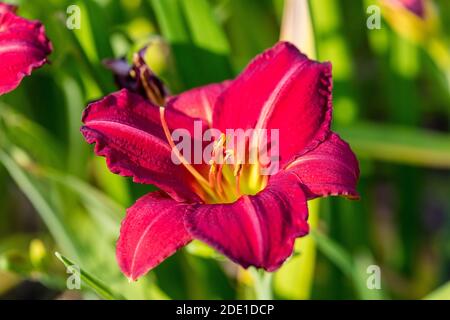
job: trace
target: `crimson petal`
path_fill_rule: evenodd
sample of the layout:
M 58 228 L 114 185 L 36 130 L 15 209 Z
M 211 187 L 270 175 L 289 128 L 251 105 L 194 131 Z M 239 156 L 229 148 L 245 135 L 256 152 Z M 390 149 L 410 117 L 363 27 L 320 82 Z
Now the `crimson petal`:
M 40 67 L 47 62 L 47 56 L 52 52 L 52 46 L 45 34 L 45 30 L 41 23 L 36 21 L 29 21 L 14 14 L 16 8 L 11 5 L 0 3 L 0 95 L 4 94 L 13 90 L 18 86 L 24 77 L 30 75 L 33 69 Z
M 11 4 L 5 3 L 0 2 L 0 14 L 7 13 L 5 12 L 10 12 L 15 13 L 17 10 L 17 6 Z
M 309 230 L 307 222 L 308 212 L 306 200 L 297 176 L 291 173 L 280 173 L 272 177 L 267 188 L 255 196 L 243 196 L 233 204 L 221 204 L 193 206 L 190 213 L 186 215 L 186 226 L 193 237 L 203 241 L 212 246 L 245 268 L 252 266 L 258 267 L 270 271 L 276 270 L 292 253 L 295 238 L 305 235 Z
M 191 241 L 191 237 L 184 226 L 184 217 L 187 205 L 175 201 L 160 192 L 155 192 L 146 195 L 137 201 L 132 207 L 128 209 L 126 217 L 122 223 L 120 234 L 116 250 L 116 254 L 119 265 L 123 273 L 132 280 L 135 280 L 149 271 L 169 256 L 176 252 L 179 248 Z
M 193 179 L 189 172 L 181 165 L 174 164 L 171 157 L 171 148 L 165 136 L 160 117 L 160 108 L 153 105 L 139 96 L 124 89 L 89 105 L 82 116 L 84 125 L 81 130 L 88 143 L 96 143 L 95 151 L 97 155 L 106 156 L 108 168 L 114 173 L 133 177 L 135 182 L 155 185 L 168 193 L 177 200 L 190 200 L 195 201 L 199 200 L 192 188 Z M 176 111 L 166 110 L 165 116 L 169 129 L 182 128 L 188 129 L 192 132 L 193 120 L 186 117 Z
M 313 148 L 323 141 L 329 132 L 331 117 L 331 91 L 332 87 L 331 72 L 331 65 L 327 63 L 319 63 L 308 59 L 305 55 L 301 54 L 295 46 L 286 42 L 280 42 L 274 47 L 255 58 L 244 71 L 230 86 L 218 100 L 213 119 L 213 126 L 223 131 L 233 128 L 248 129 L 252 128 L 267 129 L 279 129 L 281 166 L 302 150 L 307 151 Z
M 355 199 L 359 197 L 356 187 L 359 177 L 359 166 L 356 158 L 349 145 L 344 141 L 335 133 L 331 133 L 328 139 L 322 143 L 315 149 L 299 157 L 287 166 L 287 171 L 295 172 L 299 177 L 305 186 L 305 190 L 309 199 L 324 196 L 336 196 L 340 195 Z
M 171 97 L 167 104 L 166 108 L 177 110 L 193 118 L 199 118 L 203 120 L 211 126 L 216 102 L 218 98 L 229 86 L 231 82 L 229 81 L 222 82 L 224 83 L 213 84 L 189 90 L 177 96 Z

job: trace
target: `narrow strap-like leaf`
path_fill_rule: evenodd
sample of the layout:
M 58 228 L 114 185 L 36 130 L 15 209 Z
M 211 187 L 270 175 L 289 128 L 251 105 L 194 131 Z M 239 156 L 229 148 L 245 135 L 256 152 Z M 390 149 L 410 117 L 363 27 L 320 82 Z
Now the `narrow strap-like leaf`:
M 86 285 L 96 292 L 99 296 L 105 299 L 110 300 L 125 300 L 121 295 L 115 293 L 99 280 L 85 271 L 80 268 L 80 275 L 81 279 L 84 283 Z M 59 253 L 55 251 L 55 256 L 67 267 L 72 267 L 77 265 L 67 258 L 63 256 Z

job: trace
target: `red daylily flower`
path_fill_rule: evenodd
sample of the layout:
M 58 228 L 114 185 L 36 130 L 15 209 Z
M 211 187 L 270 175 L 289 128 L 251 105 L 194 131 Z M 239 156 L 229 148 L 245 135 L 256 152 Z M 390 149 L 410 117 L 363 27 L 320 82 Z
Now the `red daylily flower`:
M 0 2 L 0 95 L 4 94 L 13 90 L 18 86 L 24 77 L 30 75 L 33 69 L 40 67 L 47 62 L 47 56 L 52 52 L 52 46 L 45 34 L 44 28 L 40 22 L 34 21 L 30 21 L 16 15 L 15 12 L 17 8 L 12 5 Z
M 137 279 L 193 239 L 204 241 L 245 268 L 251 266 L 274 272 L 292 253 L 295 239 L 309 233 L 307 200 L 322 196 L 339 195 L 354 199 L 358 197 L 356 186 L 359 175 L 358 161 L 348 145 L 330 130 L 332 99 L 331 64 L 311 61 L 290 43 L 282 42 L 255 58 L 236 80 L 194 89 L 170 98 L 164 107 L 158 107 L 136 94 L 124 89 L 89 105 L 83 116 L 84 125 L 81 130 L 88 143 L 96 143 L 95 153 L 106 158 L 108 167 L 114 173 L 133 177 L 135 182 L 156 185 L 161 191 L 151 193 L 138 200 L 127 212 L 117 245 L 117 257 L 121 270 L 131 279 Z M 214 128 L 224 132 L 228 129 L 262 128 L 279 130 L 279 142 L 280 170 L 273 176 L 260 175 L 261 164 L 229 165 L 173 163 L 171 157 L 174 144 L 169 133 L 178 128 L 184 128 L 197 140 L 193 120 L 202 121 L 203 128 Z

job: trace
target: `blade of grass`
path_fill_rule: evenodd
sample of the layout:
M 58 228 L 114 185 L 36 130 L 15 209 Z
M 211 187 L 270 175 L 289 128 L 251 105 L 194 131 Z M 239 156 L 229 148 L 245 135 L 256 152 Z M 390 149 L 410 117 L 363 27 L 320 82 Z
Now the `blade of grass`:
M 126 179 L 118 175 L 113 174 L 107 167 L 106 162 L 104 158 L 97 157 L 93 159 L 92 164 L 95 175 L 95 182 L 99 185 L 97 186 L 105 192 L 109 197 L 113 199 L 119 204 L 123 206 L 128 206 L 133 203 L 133 197 L 131 193 L 134 186 L 133 184 L 129 185 Z M 150 188 L 146 188 L 146 190 L 150 191 Z
M 185 88 L 189 88 L 213 82 L 218 82 L 230 77 L 231 73 L 227 58 L 228 52 L 228 45 L 224 34 L 218 25 L 208 3 L 203 0 L 184 1 L 178 0 L 168 0 L 164 1 L 154 0 L 148 0 L 155 14 L 161 33 L 171 46 L 177 68 Z
M 381 124 L 377 124 L 368 122 L 360 123 L 345 127 L 337 127 L 336 130 L 352 147 L 359 157 L 389 162 L 419 166 L 437 168 L 450 168 L 450 135 L 404 126 Z
M 115 89 L 112 78 L 109 73 L 105 70 L 101 64 L 101 60 L 107 57 L 112 57 L 112 50 L 109 49 L 104 52 L 99 53 L 97 49 L 93 33 L 94 31 L 90 21 L 91 18 L 84 2 L 78 1 L 77 3 L 80 7 L 82 16 L 81 23 L 81 28 L 78 30 L 69 30 L 65 25 L 65 20 L 60 17 L 56 17 L 57 21 L 53 22 L 55 26 L 59 25 L 58 31 L 60 32 L 59 36 L 68 39 L 67 43 L 70 47 L 74 57 L 78 62 L 77 71 L 81 66 L 82 70 L 81 77 L 87 92 L 88 99 L 95 99 L 102 95 L 105 95 Z M 69 60 L 62 60 L 64 64 L 71 63 L 69 59 L 73 59 L 73 57 L 67 57 Z M 65 67 L 67 71 L 71 67 Z M 105 39 L 110 39 L 106 37 Z
M 93 290 L 101 297 L 107 300 L 124 300 L 124 297 L 112 291 L 105 285 L 99 280 L 85 271 L 80 268 L 80 276 L 82 281 L 89 287 Z M 63 256 L 59 253 L 55 251 L 55 255 L 67 268 L 72 267 L 77 265 L 67 258 Z
M 336 243 L 325 235 L 319 232 L 313 231 L 310 233 L 315 240 L 320 251 L 335 265 L 346 275 L 351 278 L 353 277 L 354 267 L 352 256 Z
M 30 120 L 20 113 L 17 112 L 10 106 L 0 102 L 0 119 L 3 128 L 2 133 L 11 143 L 29 151 L 32 156 L 37 158 L 45 164 L 59 167 L 64 162 L 61 156 L 63 153 L 63 149 L 61 146 L 48 131 L 38 124 Z M 44 144 L 40 143 L 43 141 L 47 142 Z
M 80 115 L 82 114 L 82 110 L 84 106 L 83 97 L 80 86 L 76 80 L 61 73 L 59 77 L 61 86 L 65 95 L 66 105 L 68 141 L 68 150 L 66 160 L 69 173 L 78 175 L 82 175 L 84 172 L 84 166 L 86 162 L 88 146 L 80 138 Z
M 193 43 L 199 48 L 211 53 L 210 57 L 203 53 L 203 55 L 209 59 L 202 62 L 208 66 L 208 74 L 205 80 L 218 81 L 223 80 L 232 76 L 231 67 L 227 58 L 230 54 L 230 47 L 224 31 L 218 23 L 214 15 L 210 4 L 205 0 L 192 0 L 190 1 L 181 1 L 182 6 L 190 31 Z
M 150 4 L 155 12 L 158 23 L 162 33 L 167 39 L 170 43 L 186 43 L 190 41 L 190 36 L 185 24 L 181 9 L 178 0 L 168 0 L 164 1 L 154 0 L 149 0 Z
M 429 294 L 425 297 L 423 298 L 426 300 L 450 300 L 450 282 L 447 282 L 447 283 L 437 289 Z
M 19 164 L 4 150 L 0 148 L 0 161 L 7 170 L 12 178 L 28 198 L 38 212 L 48 228 L 50 232 L 60 247 L 72 255 L 77 257 L 79 256 L 76 244 L 73 241 L 68 230 L 66 229 L 59 216 L 53 209 L 41 192 L 38 187 Z
M 177 69 L 184 86 L 193 86 L 201 81 L 201 76 L 199 76 L 197 65 L 192 50 L 188 50 L 191 42 L 190 35 L 178 0 L 168 0 L 164 1 L 154 0 L 148 0 L 155 14 L 161 33 L 170 45 L 174 56 Z
M 200 47 L 210 50 L 212 52 L 222 55 L 230 55 L 230 48 L 225 34 L 214 16 L 212 8 L 208 1 L 204 0 L 193 0 L 191 1 L 181 1 L 182 7 L 186 17 L 187 23 L 189 27 L 193 42 Z
M 361 276 L 361 272 L 358 267 L 350 253 L 349 253 L 343 248 L 338 244 L 328 237 L 322 233 L 313 230 L 311 234 L 317 245 L 319 251 L 333 263 L 347 278 L 351 280 L 357 294 L 359 298 L 365 300 L 369 300 L 373 298 L 373 295 L 369 293 L 366 289 L 361 283 L 362 279 Z
M 279 26 L 276 15 L 273 13 L 271 1 L 263 0 L 229 0 L 225 2 L 223 10 L 227 12 L 227 18 L 223 23 L 228 35 L 233 54 L 230 58 L 232 61 L 234 71 L 240 72 L 245 65 L 257 54 L 272 46 L 278 40 L 279 32 Z
M 107 227 L 116 234 L 121 220 L 126 210 L 125 208 L 116 202 L 101 191 L 78 178 L 50 168 L 34 167 L 33 172 L 38 176 L 55 182 L 66 187 L 79 197 L 84 205 L 88 208 L 90 213 L 95 213 L 95 219 L 99 221 L 103 227 Z

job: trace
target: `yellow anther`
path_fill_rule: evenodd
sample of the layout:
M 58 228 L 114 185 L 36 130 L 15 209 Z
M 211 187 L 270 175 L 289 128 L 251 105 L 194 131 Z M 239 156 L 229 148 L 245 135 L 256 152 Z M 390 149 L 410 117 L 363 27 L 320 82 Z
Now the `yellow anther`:
M 215 188 L 214 187 L 216 183 L 216 164 L 213 162 L 211 165 L 209 172 L 209 184 L 211 188 Z
M 223 146 L 224 145 L 226 141 L 226 137 L 224 133 L 221 133 L 221 134 L 217 142 L 217 145 Z
M 225 135 L 222 133 L 219 138 L 214 143 L 213 152 L 215 152 L 223 148 L 225 141 Z
M 222 174 L 223 164 L 220 164 L 219 167 L 216 179 L 217 183 L 217 185 L 218 191 L 221 196 L 223 195 L 222 176 Z
M 234 151 L 230 149 L 227 149 L 225 152 L 225 157 L 223 161 L 223 164 L 226 164 L 228 160 L 229 159 L 233 157 L 234 157 Z
M 237 176 L 239 176 L 242 170 L 242 164 L 238 163 L 236 165 L 235 163 L 233 175 L 236 177 Z
M 236 191 L 239 198 L 242 195 L 240 187 L 240 182 L 241 178 L 240 180 L 241 175 L 240 174 L 236 176 Z

